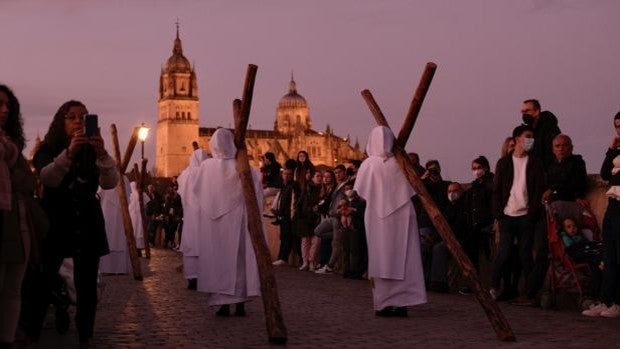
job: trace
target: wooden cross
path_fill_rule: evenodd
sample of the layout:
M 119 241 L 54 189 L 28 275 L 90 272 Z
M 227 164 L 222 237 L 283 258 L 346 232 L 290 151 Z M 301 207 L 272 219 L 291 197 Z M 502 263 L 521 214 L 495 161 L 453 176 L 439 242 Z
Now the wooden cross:
M 134 170 L 136 182 L 139 198 L 139 206 L 142 222 L 143 235 L 145 242 L 144 246 L 145 252 L 145 258 L 150 259 L 151 256 L 150 251 L 150 247 L 147 223 L 147 218 L 145 210 L 144 195 L 143 195 L 145 186 L 146 176 L 146 168 L 148 160 L 146 159 L 142 159 L 141 164 L 141 169 L 138 168 L 138 164 L 134 162 Z
M 119 183 L 117 186 L 117 191 L 119 196 L 123 221 L 124 229 L 132 267 L 134 279 L 140 281 L 143 279 L 139 257 L 137 255 L 136 243 L 128 207 L 128 203 L 126 189 L 124 183 L 125 178 L 124 174 L 124 170 L 122 167 L 122 160 L 120 154 L 120 150 L 116 125 L 112 123 L 110 130 L 113 143 L 114 153 L 120 176 Z
M 503 341 L 515 341 L 516 339 L 507 320 L 488 291 L 481 283 L 477 273 L 469 258 L 465 254 L 446 220 L 430 196 L 423 183 L 415 172 L 413 164 L 404 149 L 410 134 L 412 130 L 437 67 L 435 63 L 429 62 L 426 67 L 415 93 L 405 120 L 392 149 L 396 160 L 403 171 L 407 179 L 416 192 L 421 202 L 463 275 L 470 283 L 477 299 L 483 308 L 499 339 Z M 363 90 L 361 93 L 378 125 L 389 127 L 388 123 L 369 90 Z
M 287 330 L 284 323 L 278 295 L 276 281 L 271 261 L 271 256 L 264 236 L 262 219 L 256 195 L 245 142 L 245 136 L 248 124 L 254 85 L 257 69 L 257 65 L 249 65 L 247 70 L 242 99 L 235 99 L 233 103 L 233 110 L 235 126 L 234 133 L 235 144 L 237 148 L 236 165 L 243 189 L 248 219 L 248 228 L 257 261 L 260 282 L 260 286 L 264 309 L 269 343 L 284 345 L 287 340 Z

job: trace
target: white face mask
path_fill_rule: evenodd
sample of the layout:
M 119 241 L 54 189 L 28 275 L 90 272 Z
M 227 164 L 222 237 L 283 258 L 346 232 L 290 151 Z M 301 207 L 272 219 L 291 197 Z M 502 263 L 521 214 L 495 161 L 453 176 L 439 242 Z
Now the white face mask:
M 523 141 L 523 147 L 526 152 L 528 152 L 532 150 L 534 145 L 534 138 L 524 138 Z
M 484 170 L 482 169 L 474 169 L 476 170 L 472 170 L 472 171 L 474 178 L 478 179 L 482 177 L 484 174 Z

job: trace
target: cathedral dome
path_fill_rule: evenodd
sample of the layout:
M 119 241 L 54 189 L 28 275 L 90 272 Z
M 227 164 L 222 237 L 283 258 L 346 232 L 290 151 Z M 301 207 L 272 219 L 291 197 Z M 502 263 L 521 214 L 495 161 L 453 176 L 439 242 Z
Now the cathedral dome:
M 289 92 L 280 99 L 279 104 L 279 108 L 307 108 L 307 102 L 304 97 L 298 94 L 296 88 L 296 84 L 292 77 L 289 86 Z
M 172 55 L 168 60 L 166 64 L 165 70 L 168 72 L 190 72 L 191 68 L 190 63 L 187 58 L 182 55 Z
M 181 41 L 179 37 L 178 30 L 177 28 L 177 36 L 174 42 L 173 53 L 171 57 L 167 61 L 165 68 L 166 72 L 191 72 L 191 66 L 189 61 L 183 54 Z

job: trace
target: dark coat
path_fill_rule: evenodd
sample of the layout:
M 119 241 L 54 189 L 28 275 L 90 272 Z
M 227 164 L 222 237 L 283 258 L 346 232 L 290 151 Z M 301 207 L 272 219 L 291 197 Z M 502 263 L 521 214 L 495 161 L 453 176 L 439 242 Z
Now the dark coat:
M 44 186 L 41 205 L 46 212 L 50 220 L 50 229 L 44 245 L 46 249 L 65 257 L 72 257 L 79 252 L 101 256 L 108 254 L 109 250 L 105 228 L 105 223 L 100 203 L 96 194 L 99 186 L 99 170 L 95 163 L 96 157 L 94 150 L 90 147 L 84 147 L 76 153 L 69 172 L 65 175 L 60 185 L 55 188 Z M 33 162 L 38 172 L 53 161 L 57 155 L 44 142 L 34 157 Z
M 560 162 L 556 159 L 551 163 L 547 169 L 548 188 L 552 191 L 552 200 L 557 200 L 572 201 L 578 198 L 584 198 L 587 186 L 587 175 L 585 162 L 580 155 L 572 155 Z
M 281 169 L 281 165 L 277 162 L 273 162 L 268 165 L 264 165 L 261 169 L 262 177 L 262 181 L 263 187 L 268 187 L 281 188 L 282 186 Z
M 555 136 L 561 133 L 560 129 L 558 126 L 558 121 L 555 115 L 549 111 L 542 111 L 534 129 L 534 147 L 531 154 L 542 161 L 545 169 L 556 159 L 552 151 L 552 142 Z
M 620 149 L 608 149 L 603 163 L 602 165 L 600 174 L 602 179 L 608 181 L 611 186 L 620 185 L 620 172 L 614 175 L 612 174 L 613 164 L 613 160 L 615 157 L 620 155 Z M 620 214 L 620 201 L 612 198 L 608 198 L 608 205 L 606 214 Z
M 449 203 L 447 195 L 447 190 L 450 183 L 442 179 L 436 182 L 434 182 L 429 179 L 425 179 L 423 183 L 432 199 L 435 203 L 438 209 L 444 214 Z M 419 204 L 414 204 L 418 221 L 418 226 L 422 228 L 431 227 L 433 226 L 433 224 L 423 205 Z
M 542 202 L 542 195 L 546 186 L 545 174 L 542 162 L 538 159 L 529 155 L 526 167 L 526 184 L 528 195 L 528 211 L 527 215 L 530 220 L 534 222 L 542 217 L 544 213 Z M 494 217 L 500 220 L 504 215 L 504 209 L 509 199 L 514 177 L 514 167 L 512 153 L 498 160 L 494 177 L 493 196 L 493 204 L 492 206 Z
M 474 231 L 491 224 L 493 220 L 492 206 L 493 190 L 493 173 L 487 172 L 484 176 L 472 182 L 471 186 L 465 193 L 465 200 L 468 213 L 468 223 Z
M 320 217 L 317 211 L 317 207 L 320 197 L 321 186 L 312 183 L 308 183 L 305 190 L 295 190 L 295 196 L 293 222 L 294 232 L 301 237 L 308 237 L 314 235 L 314 229 L 318 224 L 320 220 Z

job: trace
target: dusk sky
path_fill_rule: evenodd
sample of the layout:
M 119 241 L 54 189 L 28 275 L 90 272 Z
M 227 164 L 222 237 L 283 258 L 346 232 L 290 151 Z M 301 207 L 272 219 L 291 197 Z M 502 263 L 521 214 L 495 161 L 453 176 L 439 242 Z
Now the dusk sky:
M 196 66 L 200 101 L 200 126 L 209 127 L 232 125 L 232 99 L 240 97 L 248 63 L 259 65 L 250 120 L 252 129 L 272 129 L 278 100 L 286 93 L 292 69 L 299 93 L 307 99 L 314 129 L 324 130 L 328 122 L 338 136 L 349 136 L 364 148 L 367 135 L 375 123 L 359 91 L 370 89 L 396 132 L 400 127 L 426 62 L 433 61 L 439 66 L 406 150 L 420 153 L 422 160 L 439 159 L 445 179 L 471 181 L 470 160 L 483 153 L 494 165 L 503 140 L 521 120 L 520 109 L 523 99 L 538 98 L 544 109 L 557 114 L 561 130 L 574 138 L 575 152 L 583 155 L 590 173 L 598 173 L 606 149 L 613 137 L 612 118 L 620 109 L 620 0 L 404 1 L 334 0 L 298 1 L 171 1 L 0 0 L 0 31 L 2 35 L 0 82 L 11 86 L 21 102 L 29 151 L 38 132 L 44 136 L 54 113 L 65 100 L 78 99 L 99 116 L 108 151 L 113 152 L 107 126 L 114 121 L 119 128 L 122 152 L 132 128 L 143 122 L 153 128 L 145 148 L 153 167 L 158 85 L 161 68 L 171 54 L 177 17 L 185 56 Z

